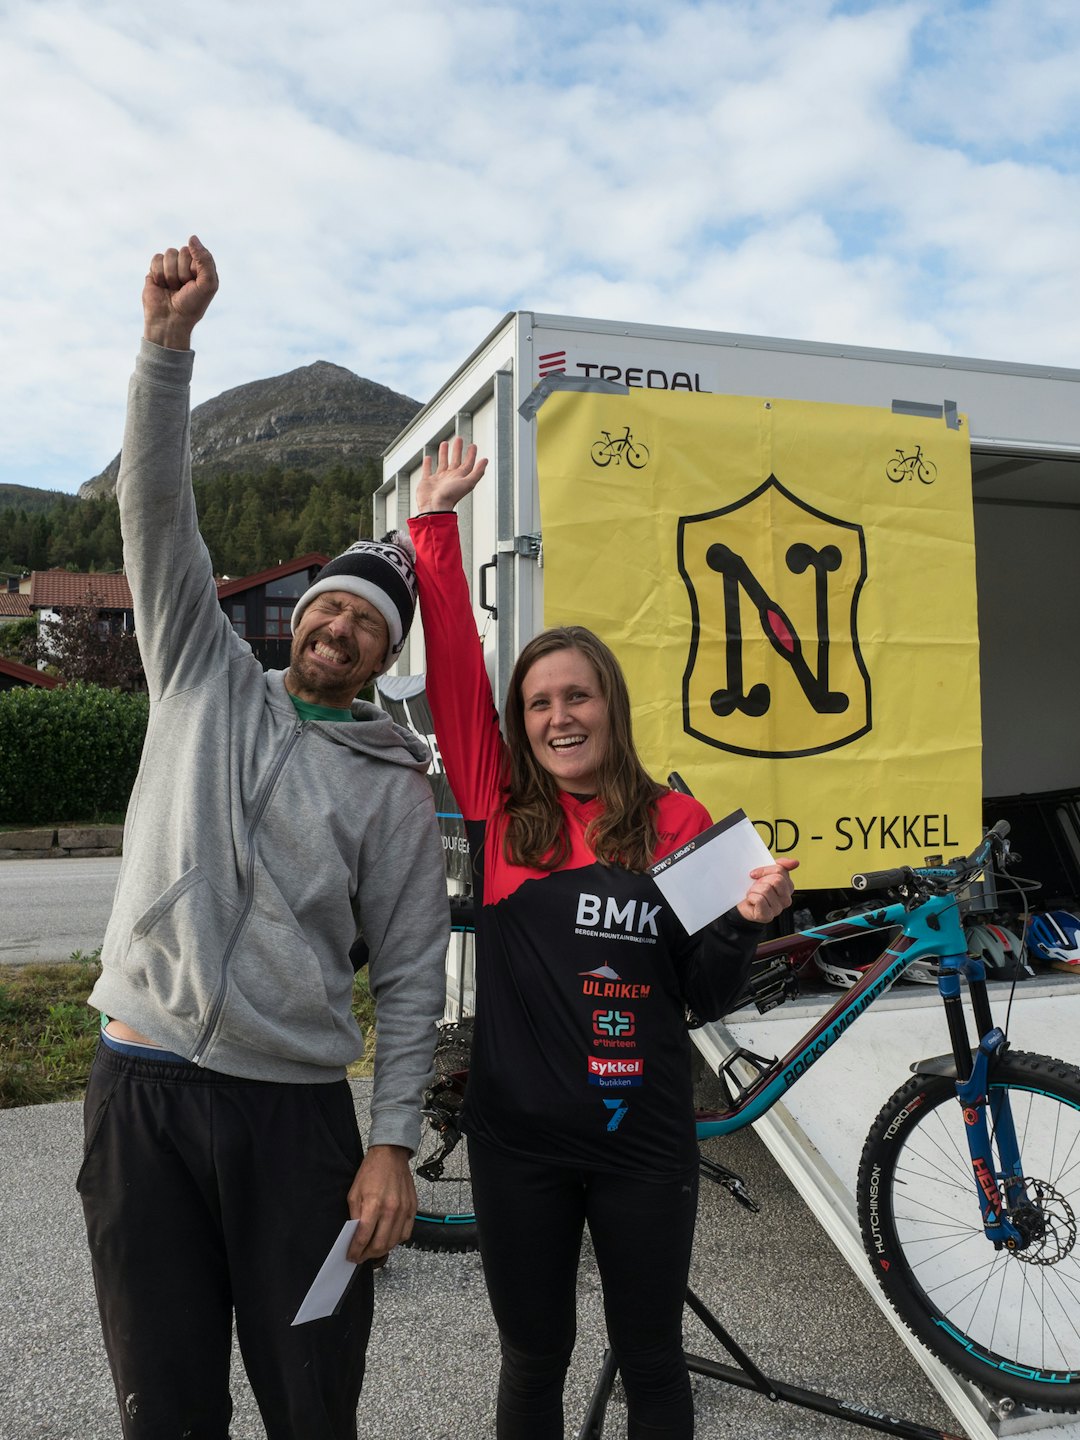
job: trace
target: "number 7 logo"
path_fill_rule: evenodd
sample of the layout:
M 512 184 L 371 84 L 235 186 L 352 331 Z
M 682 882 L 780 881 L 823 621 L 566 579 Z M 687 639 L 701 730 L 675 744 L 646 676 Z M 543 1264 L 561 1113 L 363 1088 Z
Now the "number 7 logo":
M 605 1098 L 602 1103 L 613 1112 L 609 1120 L 606 1128 L 609 1133 L 615 1131 L 627 1113 L 629 1108 L 626 1102 L 620 1099 L 609 1099 Z

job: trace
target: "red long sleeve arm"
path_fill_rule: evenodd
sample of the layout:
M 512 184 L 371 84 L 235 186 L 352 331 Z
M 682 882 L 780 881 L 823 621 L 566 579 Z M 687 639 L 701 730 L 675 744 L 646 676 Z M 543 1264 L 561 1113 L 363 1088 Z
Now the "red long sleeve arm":
M 451 511 L 410 519 L 409 528 L 416 550 L 420 605 L 426 645 L 426 686 L 441 753 L 451 788 L 467 821 L 485 819 L 497 801 L 507 762 L 497 713 L 485 667 L 482 647 L 475 625 L 467 581 L 462 566 L 457 517 Z

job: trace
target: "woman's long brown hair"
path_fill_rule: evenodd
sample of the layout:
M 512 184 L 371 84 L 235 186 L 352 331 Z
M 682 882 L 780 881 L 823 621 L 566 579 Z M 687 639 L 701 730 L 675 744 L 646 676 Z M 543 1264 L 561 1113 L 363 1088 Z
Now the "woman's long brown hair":
M 618 864 L 640 873 L 649 866 L 657 846 L 655 802 L 664 789 L 648 775 L 638 756 L 633 742 L 629 693 L 620 665 L 611 651 L 590 629 L 573 626 L 545 630 L 528 643 L 519 655 L 510 680 L 504 718 L 510 758 L 505 849 L 509 862 L 547 871 L 559 869 L 571 853 L 558 788 L 552 776 L 535 760 L 525 726 L 523 684 L 530 667 L 543 657 L 566 649 L 580 652 L 594 669 L 607 709 L 609 740 L 597 770 L 597 794 L 604 808 L 586 829 L 586 839 L 601 863 Z

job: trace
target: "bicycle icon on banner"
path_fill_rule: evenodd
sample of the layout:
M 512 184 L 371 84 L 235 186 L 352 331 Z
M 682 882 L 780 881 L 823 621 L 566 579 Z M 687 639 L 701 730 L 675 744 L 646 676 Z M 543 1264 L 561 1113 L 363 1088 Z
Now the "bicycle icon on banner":
M 904 455 L 902 449 L 897 449 L 896 456 L 887 463 L 886 470 L 887 478 L 894 483 L 899 483 L 916 478 L 924 485 L 933 484 L 937 477 L 937 467 L 933 462 L 922 457 L 921 446 L 917 445 L 914 454 Z
M 621 435 L 614 438 L 607 430 L 602 431 L 603 438 L 594 442 L 590 451 L 593 464 L 602 468 L 607 466 L 614 460 L 617 464 L 624 460 L 632 468 L 641 470 L 649 461 L 649 449 L 643 444 L 635 443 L 627 425 Z

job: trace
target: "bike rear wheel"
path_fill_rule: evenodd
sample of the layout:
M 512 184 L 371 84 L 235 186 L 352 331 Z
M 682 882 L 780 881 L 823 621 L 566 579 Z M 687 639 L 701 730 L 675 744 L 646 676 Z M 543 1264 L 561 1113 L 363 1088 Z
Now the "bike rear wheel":
M 476 1221 L 473 1211 L 466 1142 L 461 1136 L 460 1123 L 472 1041 L 472 1018 L 441 1026 L 435 1052 L 435 1074 L 425 1097 L 420 1144 L 412 1163 L 418 1206 L 411 1237 L 405 1244 L 421 1250 L 463 1252 L 477 1249 L 478 1242 Z
M 1013 1115 L 1028 1199 L 1024 1212 L 1009 1211 L 1010 1219 L 1030 1238 L 1023 1250 L 996 1249 L 984 1234 L 961 1106 L 952 1079 L 917 1075 L 890 1098 L 871 1127 L 861 1157 L 857 1194 L 863 1242 L 880 1285 L 904 1323 L 947 1365 L 993 1393 L 1039 1409 L 1066 1411 L 1080 1408 L 1080 1259 L 1075 1218 L 1080 1211 L 1080 1070 L 1063 1062 L 1022 1052 L 1008 1052 L 993 1065 L 990 1082 L 990 1109 L 1006 1097 Z

